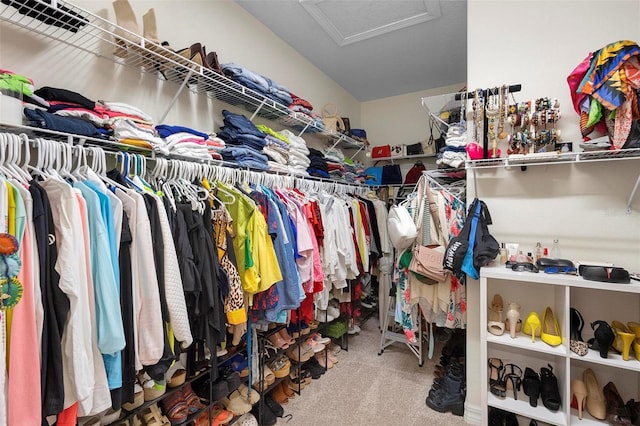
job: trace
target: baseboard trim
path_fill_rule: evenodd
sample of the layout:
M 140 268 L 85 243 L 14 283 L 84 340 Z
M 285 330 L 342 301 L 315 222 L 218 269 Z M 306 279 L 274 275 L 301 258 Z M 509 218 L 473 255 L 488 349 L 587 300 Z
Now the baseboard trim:
M 467 402 L 465 402 L 464 421 L 468 424 L 475 425 L 479 425 L 483 424 L 480 406 L 476 405 L 471 405 Z

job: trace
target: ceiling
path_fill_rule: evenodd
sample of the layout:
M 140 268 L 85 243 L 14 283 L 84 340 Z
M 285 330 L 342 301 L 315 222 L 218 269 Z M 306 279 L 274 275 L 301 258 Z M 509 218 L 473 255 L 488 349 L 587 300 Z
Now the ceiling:
M 441 87 L 466 81 L 467 27 L 466 22 L 467 0 L 236 0 L 237 3 L 361 102 Z

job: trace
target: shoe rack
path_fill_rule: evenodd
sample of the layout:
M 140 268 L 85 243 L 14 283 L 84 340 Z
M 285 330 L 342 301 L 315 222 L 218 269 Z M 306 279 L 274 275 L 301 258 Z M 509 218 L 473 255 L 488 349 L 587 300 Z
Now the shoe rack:
M 242 107 L 252 114 L 250 120 L 258 116 L 272 121 L 276 121 L 297 131 L 299 135 L 306 133 L 317 133 L 325 137 L 335 146 L 350 149 L 363 150 L 367 145 L 341 133 L 330 131 L 319 126 L 309 117 L 303 114 L 290 112 L 287 107 L 216 72 L 196 56 L 189 59 L 158 40 L 151 40 L 151 34 L 155 35 L 155 20 L 152 9 L 138 20 L 153 29 L 146 38 L 136 33 L 130 25 L 121 26 L 71 3 L 63 0 L 51 2 L 44 0 L 34 0 L 27 2 L 16 2 L 16 7 L 5 4 L 0 5 L 0 20 L 12 24 L 31 36 L 54 40 L 75 49 L 78 54 L 91 55 L 109 60 L 121 65 L 138 69 L 142 72 L 154 75 L 177 87 L 176 96 L 157 122 L 162 122 L 184 88 L 203 96 L 217 99 L 231 105 Z
M 612 284 L 588 281 L 579 276 L 523 272 L 516 272 L 501 266 L 482 268 L 480 274 L 481 359 L 484 367 L 480 369 L 481 383 L 485 384 L 481 392 L 482 419 L 488 419 L 488 407 L 497 408 L 539 421 L 555 425 L 604 425 L 607 421 L 597 420 L 584 411 L 582 421 L 578 417 L 578 411 L 571 407 L 571 380 L 582 379 L 584 371 L 590 367 L 596 374 L 600 390 L 611 380 L 616 385 L 625 402 L 632 398 L 638 399 L 640 388 L 639 384 L 640 362 L 633 353 L 626 362 L 621 356 L 610 349 L 607 358 L 601 358 L 598 351 L 590 349 L 583 358 L 569 349 L 570 332 L 570 308 L 575 307 L 583 314 L 585 325 L 582 331 L 584 341 L 593 335 L 588 324 L 600 319 L 610 322 L 616 319 L 624 322 L 640 320 L 640 284 Z M 486 362 L 490 358 L 500 358 L 505 364 L 512 363 L 524 370 L 529 367 L 538 372 L 544 367 L 551 365 L 558 382 L 561 404 L 557 411 L 547 410 L 539 397 L 537 407 L 532 407 L 521 387 L 515 400 L 513 390 L 507 389 L 505 398 L 498 397 L 490 392 L 488 382 L 490 372 Z M 487 329 L 489 307 L 494 294 L 500 294 L 504 300 L 503 322 L 509 301 L 520 304 L 520 319 L 524 323 L 530 311 L 537 311 L 542 323 L 545 308 L 549 306 L 558 322 L 562 344 L 553 347 L 542 341 L 538 335 L 533 342 L 530 335 L 518 331 L 513 339 L 506 327 L 502 336 L 489 333 Z

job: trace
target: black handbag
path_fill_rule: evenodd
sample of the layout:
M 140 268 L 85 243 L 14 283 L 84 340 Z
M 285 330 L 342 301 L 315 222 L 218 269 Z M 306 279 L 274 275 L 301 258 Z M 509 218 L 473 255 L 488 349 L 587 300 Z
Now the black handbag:
M 450 239 L 449 243 L 446 248 L 443 263 L 443 268 L 458 274 L 462 274 L 462 266 L 464 258 L 469 248 L 469 240 L 471 225 L 473 218 L 473 213 L 476 209 L 477 204 L 479 201 L 476 197 L 469 208 L 469 209 L 462 229 L 458 235 Z
M 488 225 L 492 224 L 492 220 L 488 209 L 486 205 L 483 201 L 479 201 L 481 205 L 481 213 L 479 219 L 479 226 L 477 227 L 475 245 L 473 252 L 473 259 L 474 267 L 478 272 L 482 266 L 486 266 L 492 262 L 496 258 L 500 251 L 500 247 L 497 241 L 488 231 Z
M 402 175 L 401 171 L 400 166 L 396 164 L 397 165 L 384 165 L 383 168 L 381 181 L 382 185 L 387 185 L 402 184 Z
M 423 148 L 421 143 L 416 143 L 414 144 L 406 145 L 406 154 L 407 156 L 420 155 L 424 153 Z

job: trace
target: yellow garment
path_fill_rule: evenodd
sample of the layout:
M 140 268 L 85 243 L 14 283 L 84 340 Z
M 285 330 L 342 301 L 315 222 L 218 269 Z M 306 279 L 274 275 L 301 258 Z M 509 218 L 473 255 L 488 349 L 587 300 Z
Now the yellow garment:
M 8 213 L 6 227 L 8 233 L 16 237 L 16 201 L 14 195 L 14 187 L 9 182 L 5 181 L 4 183 L 7 187 L 8 199 Z M 6 369 L 9 369 L 10 348 L 13 310 L 14 309 L 9 309 L 3 314 L 5 315 L 6 331 Z
M 352 203 L 354 218 L 355 231 L 359 250 L 360 257 L 364 270 L 367 271 L 369 270 L 369 253 L 364 226 L 364 221 L 367 218 L 363 218 L 361 212 L 359 202 L 353 199 Z
M 258 291 L 260 278 L 253 258 L 253 251 L 251 247 L 251 242 L 249 234 L 253 232 L 254 224 L 255 221 L 254 216 L 257 214 L 255 204 L 240 193 L 234 189 L 219 182 L 216 185 L 222 190 L 218 192 L 217 196 L 226 206 L 233 219 L 232 225 L 234 233 L 233 245 L 236 256 L 237 267 L 244 291 L 250 294 L 254 294 Z
M 268 232 L 268 226 L 262 213 L 257 212 L 254 215 L 254 222 L 253 231 L 250 235 L 251 241 L 253 241 L 252 247 L 253 251 L 252 254 L 256 264 L 260 278 L 258 292 L 264 291 L 268 289 L 274 284 L 283 279 L 273 244 L 273 240 Z

